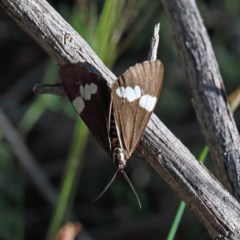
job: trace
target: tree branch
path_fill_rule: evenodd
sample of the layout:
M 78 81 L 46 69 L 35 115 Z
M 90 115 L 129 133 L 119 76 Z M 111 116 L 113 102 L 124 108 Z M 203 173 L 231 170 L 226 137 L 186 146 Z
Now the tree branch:
M 35 84 L 33 88 L 33 92 L 36 94 L 52 94 L 60 96 L 66 96 L 66 94 L 61 84 L 54 84 L 56 85 L 48 84 Z M 150 48 L 147 60 L 156 60 L 157 58 L 157 52 L 159 41 L 159 35 L 160 27 L 160 23 L 159 23 L 155 25 L 153 36 L 151 42 Z
M 207 229 L 212 238 L 225 239 L 240 239 L 240 228 L 239 224 L 240 214 L 240 208 L 238 202 L 218 182 L 208 171 L 205 167 L 198 163 L 194 157 L 189 151 L 164 125 L 153 113 L 138 149 L 142 156 L 180 196 L 198 217 Z M 45 0 L 0 0 L 0 4 L 26 32 L 27 32 L 46 50 L 48 54 L 60 64 L 71 63 L 79 63 L 88 69 L 101 75 L 107 80 L 109 84 L 116 78 L 106 67 L 86 43 L 61 17 Z
M 205 27 L 194 0 L 170 0 L 162 0 L 170 20 L 172 24 L 172 28 L 177 46 L 185 67 L 188 77 L 189 84 L 192 88 L 193 98 L 192 100 L 197 117 L 210 150 L 211 155 L 216 165 L 219 172 L 220 180 L 225 187 L 239 200 L 240 198 L 240 163 L 239 159 L 240 153 L 240 137 L 234 120 L 227 101 L 225 90 L 216 59 Z

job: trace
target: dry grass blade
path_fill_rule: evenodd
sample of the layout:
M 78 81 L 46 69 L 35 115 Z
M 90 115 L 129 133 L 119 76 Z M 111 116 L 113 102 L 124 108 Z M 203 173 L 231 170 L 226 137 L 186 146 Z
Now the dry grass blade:
M 0 130 L 4 136 L 7 140 L 16 156 L 20 164 L 27 174 L 31 181 L 37 188 L 42 195 L 50 204 L 54 206 L 56 202 L 57 198 L 57 192 L 51 184 L 48 179 L 41 167 L 38 165 L 37 161 L 28 148 L 21 137 L 12 125 L 7 117 L 0 108 Z

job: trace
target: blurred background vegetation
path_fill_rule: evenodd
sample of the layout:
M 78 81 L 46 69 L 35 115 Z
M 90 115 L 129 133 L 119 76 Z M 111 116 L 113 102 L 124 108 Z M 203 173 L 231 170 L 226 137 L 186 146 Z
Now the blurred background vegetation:
M 103 188 L 114 172 L 115 166 L 88 131 L 67 100 L 56 96 L 45 95 L 37 96 L 32 93 L 32 86 L 37 83 L 55 83 L 60 81 L 57 64 L 51 61 L 45 52 L 0 9 L 0 46 L 1 60 L 0 105 L 14 131 L 24 142 L 26 148 L 32 155 L 37 168 L 27 167 L 33 176 L 22 167 L 21 157 L 7 140 L 6 133 L 0 128 L 0 239 L 6 240 L 37 239 L 52 238 L 62 222 L 73 221 L 81 222 L 85 231 L 80 234 L 81 239 L 166 239 L 176 213 L 180 200 L 164 181 L 142 160 L 132 158 L 127 167 L 127 171 L 135 186 L 144 208 L 139 210 L 136 200 L 125 181 L 119 176 L 105 195 L 95 203 L 90 203 Z M 85 0 L 67 1 L 50 1 L 55 9 L 72 25 L 89 44 L 108 67 L 118 76 L 131 66 L 146 59 L 154 26 L 157 22 L 161 23 L 159 52 L 158 57 L 165 66 L 164 86 L 155 112 L 164 123 L 191 151 L 197 158 L 205 144 L 191 104 L 191 93 L 182 64 L 178 57 L 167 18 L 160 1 L 135 0 L 129 1 L 124 0 L 110 1 Z M 238 0 L 225 1 L 211 0 L 199 0 L 197 3 L 211 39 L 228 94 L 239 86 L 240 44 L 240 4 Z M 210 239 L 206 231 L 191 212 L 186 209 L 178 230 L 175 239 Z M 32 176 L 37 177 L 38 169 L 50 181 L 53 198 L 51 199 L 37 188 Z M 206 158 L 206 165 L 215 174 L 211 159 Z M 57 191 L 60 195 L 56 209 L 52 207 Z M 235 118 L 239 127 L 240 112 L 236 110 Z

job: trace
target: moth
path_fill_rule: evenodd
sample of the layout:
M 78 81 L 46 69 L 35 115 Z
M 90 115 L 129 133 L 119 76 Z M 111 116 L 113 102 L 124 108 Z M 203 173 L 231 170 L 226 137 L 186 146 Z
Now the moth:
M 76 110 L 90 130 L 102 146 L 110 155 L 113 160 L 117 165 L 117 169 L 112 179 L 99 196 L 98 199 L 106 191 L 115 178 L 118 172 L 122 172 L 133 191 L 141 209 L 141 204 L 133 186 L 125 171 L 126 164 L 137 146 L 144 130 L 154 109 L 161 91 L 163 79 L 164 69 L 163 65 L 160 60 L 148 61 L 137 64 L 130 68 L 117 79 L 115 80 L 110 89 L 107 85 L 106 80 L 97 74 L 89 72 L 79 65 L 64 65 L 60 67 L 60 74 L 65 92 Z

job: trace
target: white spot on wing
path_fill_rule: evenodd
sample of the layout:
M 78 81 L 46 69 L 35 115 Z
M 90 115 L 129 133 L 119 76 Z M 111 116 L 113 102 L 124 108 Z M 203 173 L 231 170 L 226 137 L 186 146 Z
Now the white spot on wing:
M 134 90 L 132 87 L 128 87 L 124 88 L 125 87 L 120 87 L 116 89 L 116 93 L 119 97 L 126 98 L 130 102 L 134 101 L 140 98 L 141 96 L 141 90 L 139 86 L 135 86 Z
M 140 98 L 141 96 L 141 90 L 139 86 L 135 86 L 134 90 L 137 98 Z
M 137 97 L 133 88 L 129 87 L 127 87 L 125 91 L 126 91 L 126 95 L 125 96 L 129 102 L 135 101 L 137 98 Z
M 83 110 L 85 106 L 84 99 L 83 101 L 82 97 L 77 97 L 72 101 L 74 102 L 72 102 L 75 108 L 80 115 Z
M 124 87 L 120 87 L 116 89 L 116 94 L 120 97 L 125 98 L 125 92 L 126 94 L 125 89 Z
M 90 100 L 91 94 L 90 90 L 91 92 L 91 90 L 89 85 L 87 84 L 86 83 L 84 90 L 84 99 L 86 100 Z
M 156 104 L 157 100 L 157 98 L 155 97 L 153 97 L 149 95 L 144 95 L 140 98 L 139 103 L 139 105 L 143 108 L 150 112 L 153 111 L 154 108 Z
M 92 83 L 91 83 L 90 87 L 91 91 L 91 94 L 95 94 L 97 91 L 97 85 L 96 85 Z
M 153 111 L 157 101 L 157 98 L 146 94 L 142 96 L 142 92 L 139 86 L 138 85 L 133 88 L 132 87 L 128 87 L 124 88 L 125 87 L 120 87 L 116 89 L 116 93 L 119 97 L 124 98 L 128 98 L 126 99 L 130 102 L 140 99 L 139 101 L 139 105 L 146 110 L 150 112 Z
M 84 92 L 84 88 L 81 84 L 80 87 L 80 96 L 82 96 L 83 98 Z
M 80 85 L 79 93 L 82 98 L 82 99 L 86 100 L 90 100 L 91 99 L 91 95 L 95 94 L 97 91 L 97 85 L 96 85 L 92 83 L 90 84 L 91 85 L 87 84 L 84 86 Z

